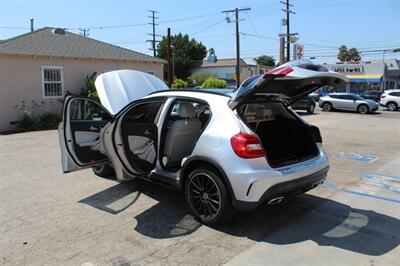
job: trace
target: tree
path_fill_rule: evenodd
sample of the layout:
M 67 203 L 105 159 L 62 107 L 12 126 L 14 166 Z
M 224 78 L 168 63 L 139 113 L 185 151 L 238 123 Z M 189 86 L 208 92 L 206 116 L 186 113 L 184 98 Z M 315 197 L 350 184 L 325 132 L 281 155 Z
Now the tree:
M 345 62 L 348 61 L 349 57 L 348 53 L 347 46 L 343 45 L 339 48 L 338 57 L 337 57 L 341 62 Z
M 271 66 L 271 67 L 275 66 L 275 59 L 273 57 L 265 55 L 262 55 L 253 59 L 258 65 L 263 66 Z
M 344 45 L 343 45 L 339 48 L 338 59 L 342 62 L 355 61 L 359 61 L 361 60 L 361 56 L 359 54 L 358 50 L 355 48 L 354 47 L 348 50 L 346 46 Z
M 348 50 L 348 53 L 349 61 L 360 61 L 361 59 L 361 55 L 360 57 L 358 50 L 356 48 L 352 48 Z
M 171 42 L 173 46 L 172 52 L 174 53 L 172 58 L 174 66 L 174 73 L 177 78 L 186 79 L 190 74 L 190 70 L 197 65 L 199 65 L 207 53 L 207 49 L 202 43 L 190 38 L 187 34 L 183 35 L 180 33 L 171 37 Z M 166 36 L 163 36 L 161 41 L 158 45 L 157 57 L 167 59 L 168 51 L 168 41 Z

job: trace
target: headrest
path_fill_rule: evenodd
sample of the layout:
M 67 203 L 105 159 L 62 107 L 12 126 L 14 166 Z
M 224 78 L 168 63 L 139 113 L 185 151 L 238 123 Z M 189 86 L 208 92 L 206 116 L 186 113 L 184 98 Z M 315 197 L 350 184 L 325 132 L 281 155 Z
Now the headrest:
M 195 109 L 193 105 L 194 104 L 192 104 L 188 102 L 184 102 L 180 105 L 178 113 L 179 117 L 184 118 L 192 118 L 194 117 L 196 112 L 195 113 Z

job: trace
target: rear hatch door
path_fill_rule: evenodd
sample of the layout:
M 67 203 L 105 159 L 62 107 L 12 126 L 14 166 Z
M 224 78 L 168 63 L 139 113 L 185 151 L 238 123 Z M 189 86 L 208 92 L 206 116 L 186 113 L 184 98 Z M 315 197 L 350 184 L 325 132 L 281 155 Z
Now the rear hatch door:
M 289 62 L 277 68 L 270 70 L 266 74 L 249 78 L 242 83 L 238 90 L 235 91 L 229 104 L 231 109 L 235 109 L 239 106 L 247 102 L 267 100 L 273 98 L 283 100 L 287 106 L 293 103 L 321 87 L 327 85 L 335 85 L 347 83 L 350 80 L 342 74 L 330 71 L 324 66 L 311 63 L 310 61 L 303 60 L 297 61 Z

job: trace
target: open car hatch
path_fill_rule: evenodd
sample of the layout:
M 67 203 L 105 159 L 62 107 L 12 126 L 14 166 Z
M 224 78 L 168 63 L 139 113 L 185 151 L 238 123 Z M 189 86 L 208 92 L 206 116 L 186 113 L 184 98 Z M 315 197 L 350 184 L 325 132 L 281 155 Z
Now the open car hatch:
M 283 100 L 289 105 L 305 96 L 323 86 L 328 85 L 333 85 L 342 83 L 346 83 L 350 80 L 346 76 L 339 73 L 330 71 L 325 67 L 321 65 L 316 65 L 307 60 L 289 62 L 267 72 L 266 74 L 252 77 L 244 81 L 241 85 L 238 90 L 235 91 L 229 104 L 230 108 L 234 109 L 246 102 L 251 101 L 256 101 L 265 98 L 278 98 Z
M 127 105 L 132 102 L 148 95 L 149 93 L 162 90 L 168 90 L 168 87 L 162 80 L 151 74 L 146 73 L 134 70 L 117 70 L 115 71 L 107 72 L 100 75 L 96 78 L 95 84 L 101 104 L 113 115 L 117 113 Z

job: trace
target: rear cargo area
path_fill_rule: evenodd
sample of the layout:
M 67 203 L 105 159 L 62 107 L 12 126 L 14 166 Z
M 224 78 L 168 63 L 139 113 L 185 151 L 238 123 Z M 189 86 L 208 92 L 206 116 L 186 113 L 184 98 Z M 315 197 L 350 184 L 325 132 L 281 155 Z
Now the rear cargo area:
M 257 134 L 261 141 L 266 154 L 266 158 L 271 166 L 275 168 L 289 165 L 308 160 L 314 157 L 318 156 L 318 149 L 312 134 L 307 125 L 295 118 L 286 108 L 282 103 L 276 102 L 270 102 L 266 103 L 253 103 L 244 105 L 238 110 L 238 114 L 247 125 L 251 129 Z

